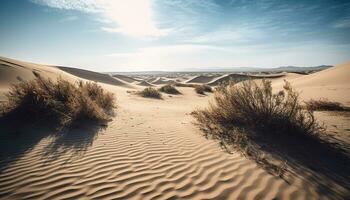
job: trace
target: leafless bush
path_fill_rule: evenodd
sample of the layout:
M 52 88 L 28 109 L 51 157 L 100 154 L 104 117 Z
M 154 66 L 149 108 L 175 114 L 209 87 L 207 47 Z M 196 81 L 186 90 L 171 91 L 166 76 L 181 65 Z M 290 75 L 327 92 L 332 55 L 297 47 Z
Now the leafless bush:
M 61 78 L 58 78 L 56 82 L 42 77 L 38 74 L 33 74 L 37 77 L 34 80 L 23 82 L 13 85 L 7 95 L 7 101 L 1 105 L 2 115 L 4 117 L 11 117 L 17 119 L 46 120 L 58 122 L 63 126 L 67 126 L 81 119 L 88 119 L 98 121 L 108 121 L 113 113 L 113 109 L 116 107 L 114 95 L 111 93 L 104 91 L 103 88 L 96 83 L 87 82 L 85 83 L 81 81 L 75 84 Z
M 178 95 L 176 94 L 181 94 L 175 87 L 169 84 L 168 85 L 162 86 L 159 90 L 159 91 L 169 94 L 173 94 Z
M 143 97 L 149 98 L 153 98 L 160 99 L 162 98 L 161 93 L 157 90 L 151 87 L 147 87 L 149 88 L 145 88 L 144 90 L 137 92 L 137 94 Z

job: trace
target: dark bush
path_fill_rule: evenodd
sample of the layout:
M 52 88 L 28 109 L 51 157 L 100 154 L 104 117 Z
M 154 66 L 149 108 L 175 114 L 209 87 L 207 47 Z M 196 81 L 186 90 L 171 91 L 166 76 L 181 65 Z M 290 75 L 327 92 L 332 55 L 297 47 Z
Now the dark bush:
M 167 84 L 169 85 L 162 86 L 159 90 L 159 91 L 169 94 L 175 94 L 173 95 L 181 94 L 174 86 Z
M 317 123 L 311 110 L 304 109 L 299 102 L 299 98 L 298 93 L 294 91 L 287 81 L 283 90 L 275 94 L 272 93 L 271 81 L 263 80 L 262 86 L 258 86 L 254 81 L 245 81 L 238 85 L 232 83 L 226 86 L 221 86 L 215 91 L 214 102 L 210 103 L 209 107 L 205 109 L 192 112 L 192 114 L 197 121 L 197 125 L 203 130 L 206 136 L 218 140 L 224 145 L 229 144 L 236 147 L 244 153 L 247 153 L 248 149 L 254 149 L 254 141 L 258 138 L 263 138 L 268 135 L 273 136 L 273 135 L 283 137 L 288 135 L 294 137 L 315 137 L 323 128 Z
M 153 98 L 160 99 L 162 98 L 161 93 L 157 90 L 151 87 L 147 87 L 149 88 L 146 88 L 143 90 L 136 93 L 143 97 L 149 98 Z
M 35 74 L 36 78 L 34 80 L 23 82 L 13 85 L 7 95 L 7 101 L 1 105 L 2 109 L 2 116 L 7 117 L 20 118 L 34 120 L 45 120 L 57 122 L 61 125 L 66 126 L 81 119 L 88 119 L 98 121 L 108 121 L 113 114 L 113 110 L 115 107 L 115 99 L 113 94 L 105 91 L 97 83 L 85 82 L 87 83 L 81 81 L 75 84 L 73 84 L 59 77 L 56 82 L 44 78 L 37 74 Z
M 197 85 L 193 88 L 195 88 L 196 93 L 204 95 L 206 91 L 207 92 L 213 92 L 211 87 L 207 85 L 203 84 L 205 85 Z

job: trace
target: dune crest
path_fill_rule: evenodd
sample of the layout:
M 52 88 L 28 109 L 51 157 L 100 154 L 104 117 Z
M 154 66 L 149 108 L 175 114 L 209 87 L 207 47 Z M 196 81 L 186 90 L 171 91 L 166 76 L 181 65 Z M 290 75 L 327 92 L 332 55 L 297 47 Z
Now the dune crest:
M 301 96 L 304 100 L 324 98 L 328 98 L 329 100 L 336 101 L 342 103 L 346 105 L 350 105 L 350 63 L 346 63 L 337 65 L 328 69 L 308 75 L 303 75 L 299 77 L 290 80 L 291 84 L 298 90 L 301 92 Z M 273 87 L 277 89 L 281 88 L 283 85 L 283 81 L 277 81 L 273 83 Z

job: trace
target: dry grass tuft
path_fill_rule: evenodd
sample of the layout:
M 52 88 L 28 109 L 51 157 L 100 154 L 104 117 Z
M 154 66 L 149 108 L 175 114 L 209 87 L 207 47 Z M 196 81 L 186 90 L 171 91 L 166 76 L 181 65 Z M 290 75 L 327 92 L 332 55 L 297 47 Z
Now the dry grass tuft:
M 197 86 L 199 86 L 199 84 L 184 83 L 175 83 L 174 86 L 179 87 L 193 87 L 193 88 Z
M 219 86 L 215 92 L 214 101 L 210 103 L 208 108 L 192 112 L 193 117 L 197 120 L 197 124 L 204 133 L 206 137 L 218 140 L 222 146 L 226 148 L 231 147 L 237 149 L 244 154 L 255 159 L 260 162 L 262 161 L 259 149 L 262 145 L 261 141 L 267 142 L 270 147 L 273 142 L 273 138 L 299 138 L 296 140 L 301 140 L 309 138 L 314 139 L 324 129 L 315 120 L 312 110 L 304 109 L 299 102 L 299 98 L 298 93 L 293 90 L 290 84 L 286 82 L 283 90 L 275 94 L 272 93 L 271 81 L 263 80 L 262 86 L 258 86 L 255 82 L 249 80 L 238 85 L 231 83 L 225 86 Z
M 149 98 L 153 98 L 160 99 L 162 98 L 162 96 L 160 92 L 154 88 L 150 87 L 146 88 L 144 90 L 137 92 L 137 94 L 143 97 Z
M 350 111 L 350 108 L 345 106 L 338 102 L 329 101 L 328 99 L 324 99 L 314 100 L 312 99 L 304 103 L 307 109 L 315 111 Z
M 16 120 L 18 119 L 38 121 L 42 120 L 56 122 L 63 126 L 68 126 L 79 120 L 86 119 L 97 121 L 108 121 L 113 114 L 113 110 L 116 106 L 114 95 L 111 93 L 104 91 L 103 88 L 96 83 L 88 82 L 80 82 L 73 84 L 59 77 L 55 82 L 42 77 L 38 74 L 33 74 L 37 77 L 34 80 L 23 82 L 13 85 L 7 95 L 7 101 L 1 105 L 2 115 L 4 117 L 12 118 Z
M 169 94 L 175 94 L 173 95 L 181 94 L 181 92 L 180 92 L 173 86 L 169 84 L 168 85 L 162 86 L 159 90 L 159 91 Z
M 213 92 L 212 88 L 209 86 L 204 84 L 202 85 L 197 85 L 194 87 L 196 92 L 196 93 L 204 95 L 206 91 L 207 92 Z

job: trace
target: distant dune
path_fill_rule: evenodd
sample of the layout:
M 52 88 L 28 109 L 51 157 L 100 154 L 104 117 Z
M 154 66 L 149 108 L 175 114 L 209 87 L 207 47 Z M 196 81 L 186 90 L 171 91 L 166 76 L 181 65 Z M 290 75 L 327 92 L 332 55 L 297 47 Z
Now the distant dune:
M 283 77 L 287 74 L 285 73 L 274 74 L 258 75 L 240 74 L 232 73 L 234 74 L 226 74 L 220 77 L 216 78 L 206 84 L 213 86 L 216 86 L 222 83 L 227 82 L 231 80 L 241 81 L 251 79 L 262 79 L 264 78 L 269 79 L 273 79 Z
M 160 77 L 158 78 L 152 82 L 151 83 L 156 85 L 167 84 L 172 84 L 177 83 L 176 81 L 167 79 Z
M 58 66 L 56 67 L 66 72 L 78 77 L 89 80 L 104 83 L 119 86 L 129 87 L 131 88 L 133 87 L 126 82 L 117 78 L 115 78 L 107 74 L 100 73 L 87 70 L 80 69 L 76 68 L 65 67 L 61 66 Z
M 113 75 L 112 76 L 120 80 L 122 80 L 129 83 L 134 83 L 132 82 L 138 81 L 138 80 L 131 77 L 125 75 L 115 74 Z
M 142 81 L 138 83 L 137 84 L 137 85 L 142 86 L 154 86 L 154 85 L 146 81 Z
M 211 81 L 215 78 L 217 77 L 213 76 L 209 76 L 203 75 L 198 75 L 200 76 L 196 76 L 186 81 L 186 83 L 207 83 Z
M 350 105 L 350 63 L 346 63 L 344 64 L 336 65 L 336 66 L 325 70 L 308 75 L 303 75 L 294 79 L 290 80 L 292 86 L 301 91 L 301 95 L 305 100 L 310 99 L 328 98 L 329 100 L 338 101 L 346 105 Z M 273 83 L 274 88 L 281 88 L 283 84 L 283 81 L 277 81 Z

